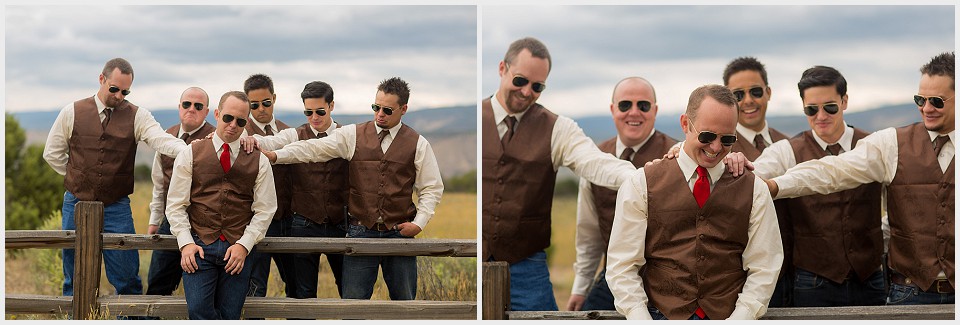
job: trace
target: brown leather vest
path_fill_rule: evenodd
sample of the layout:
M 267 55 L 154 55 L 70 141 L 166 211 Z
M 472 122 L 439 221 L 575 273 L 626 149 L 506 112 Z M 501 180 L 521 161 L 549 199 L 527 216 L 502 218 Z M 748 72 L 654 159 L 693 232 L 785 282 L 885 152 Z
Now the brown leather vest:
M 593 197 L 593 201 L 597 214 L 602 237 L 604 241 L 604 247 L 609 246 L 609 238 L 614 218 L 614 210 L 616 202 L 617 191 L 591 184 L 591 190 Z M 671 138 L 662 132 L 656 131 L 650 138 L 634 155 L 631 161 L 634 167 L 639 168 L 643 167 L 645 163 L 656 159 L 660 159 L 677 141 Z M 617 136 L 598 145 L 599 149 L 603 152 L 616 156 L 616 148 Z
M 510 263 L 516 263 L 550 246 L 551 224 L 551 212 L 556 174 L 551 157 L 551 134 L 558 116 L 537 103 L 528 108 L 517 125 L 511 141 L 506 147 L 502 146 L 493 115 L 491 98 L 482 101 L 482 197 L 483 261 L 493 259 Z
M 278 207 L 273 219 L 275 220 L 284 218 L 288 216 L 290 212 L 290 208 L 292 192 L 289 185 L 290 183 L 288 176 L 291 166 L 286 164 L 271 165 L 274 176 Z M 245 128 L 249 135 L 257 135 L 266 136 L 265 131 L 261 129 L 253 121 L 249 120 Z M 277 119 L 274 119 L 278 129 L 273 131 L 275 135 L 280 131 L 291 127 Z M 248 118 L 252 119 L 252 115 Z
M 827 195 L 811 195 L 786 200 L 793 225 L 794 239 L 794 265 L 838 283 L 842 283 L 851 271 L 855 271 L 858 278 L 863 281 L 878 270 L 883 252 L 883 240 L 881 226 L 881 206 L 882 184 L 874 182 L 848 190 Z M 789 140 L 798 164 L 802 162 L 823 158 L 829 154 L 815 140 L 812 131 L 808 130 Z M 855 128 L 853 138 L 853 146 L 869 133 Z
M 403 123 L 385 154 L 382 150 L 375 124 L 371 121 L 356 125 L 357 133 L 356 150 L 349 164 L 349 181 L 350 189 L 348 203 L 350 216 L 358 219 L 363 226 L 372 229 L 377 223 L 378 219 L 382 219 L 387 228 L 391 229 L 394 225 L 413 220 L 417 212 L 412 196 L 417 173 L 414 161 L 420 136 L 416 131 Z
M 160 164 L 163 175 L 162 186 L 164 190 L 161 201 L 166 202 L 166 191 L 168 190 L 174 162 L 175 158 L 160 154 Z M 217 129 L 208 123 L 204 122 L 203 126 L 188 136 L 185 143 L 190 144 L 193 140 L 202 139 Z M 178 137 L 181 125 L 179 123 L 165 130 L 167 133 L 175 137 Z M 161 211 L 165 211 L 165 203 L 161 207 Z
M 67 162 L 64 187 L 82 201 L 100 201 L 106 206 L 132 193 L 134 186 L 134 165 L 137 146 L 137 140 L 134 134 L 134 124 L 138 107 L 125 100 L 113 110 L 110 121 L 105 130 L 102 125 L 94 98 L 91 97 L 74 102 L 75 117 L 72 134 L 68 140 L 69 158 Z
M 753 205 L 754 176 L 750 171 L 735 179 L 725 171 L 712 190 L 702 210 L 698 205 L 676 159 L 663 161 L 645 168 L 648 196 L 648 227 L 646 232 L 645 251 L 646 264 L 640 272 L 644 280 L 644 288 L 652 305 L 658 308 L 668 319 L 688 319 L 699 306 L 710 319 L 724 319 L 731 316 L 748 275 L 743 269 L 742 254 L 749 240 L 750 215 Z
M 302 163 L 290 165 L 290 185 L 292 194 L 291 203 L 291 212 L 301 215 L 318 224 L 326 223 L 337 224 L 344 220 L 348 189 L 347 179 L 348 175 L 348 161 L 340 158 L 321 163 Z M 310 124 L 304 124 L 296 128 L 300 140 L 312 139 L 316 138 Z
M 187 210 L 192 231 L 198 235 L 203 242 L 208 245 L 216 241 L 221 234 L 232 244 L 242 237 L 254 214 L 252 206 L 261 153 L 255 152 L 248 154 L 244 151 L 240 150 L 228 173 L 224 172 L 211 139 L 205 139 L 192 144 L 191 148 L 193 155 L 193 171 L 189 206 Z
M 946 172 L 942 173 L 928 133 L 921 122 L 896 129 L 899 149 L 898 165 L 894 179 L 888 186 L 887 208 L 891 230 L 889 246 L 889 262 L 891 268 L 905 275 L 923 289 L 929 289 L 941 269 L 955 288 L 955 233 L 954 164 L 955 160 L 951 160 Z

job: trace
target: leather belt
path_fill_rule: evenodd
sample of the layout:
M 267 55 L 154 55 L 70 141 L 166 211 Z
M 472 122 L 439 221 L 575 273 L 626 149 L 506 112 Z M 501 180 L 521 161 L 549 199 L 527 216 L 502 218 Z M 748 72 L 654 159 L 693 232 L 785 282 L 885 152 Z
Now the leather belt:
M 950 284 L 949 280 L 945 279 L 938 279 L 934 281 L 929 290 L 922 288 L 915 284 L 912 280 L 901 274 L 896 272 L 892 272 L 891 277 L 891 282 L 895 283 L 899 285 L 908 286 L 917 288 L 922 292 L 943 294 L 946 293 L 954 293 L 955 291 L 954 287 Z
M 396 229 L 389 229 L 386 224 L 381 221 L 376 223 L 371 227 L 367 227 L 362 224 L 359 219 L 353 216 L 354 215 L 349 215 L 348 223 L 352 225 L 361 226 L 370 230 L 382 232 L 393 230 Z

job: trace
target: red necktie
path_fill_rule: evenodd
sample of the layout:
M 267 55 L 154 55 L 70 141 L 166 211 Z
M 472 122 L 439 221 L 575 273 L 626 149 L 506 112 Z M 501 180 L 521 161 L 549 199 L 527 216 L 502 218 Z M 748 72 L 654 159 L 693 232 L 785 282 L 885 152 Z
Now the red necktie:
M 222 152 L 220 156 L 220 162 L 224 172 L 225 173 L 229 172 L 231 166 L 230 161 L 230 149 L 228 144 L 224 143 L 222 146 Z
M 707 171 L 704 167 L 698 166 L 696 170 L 698 177 L 694 184 L 693 191 L 694 196 L 700 208 L 702 208 L 709 196 L 710 192 L 710 184 Z

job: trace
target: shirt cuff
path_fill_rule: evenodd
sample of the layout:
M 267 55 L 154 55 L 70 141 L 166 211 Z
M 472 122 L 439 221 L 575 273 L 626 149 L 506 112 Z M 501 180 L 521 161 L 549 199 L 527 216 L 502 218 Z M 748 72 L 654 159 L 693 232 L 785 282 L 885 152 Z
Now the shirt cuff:
M 241 245 L 247 249 L 247 253 L 249 254 L 253 251 L 252 250 L 256 243 L 250 238 L 246 235 L 244 235 L 238 240 L 237 240 L 236 244 L 240 244 Z
M 154 225 L 159 226 L 162 222 L 164 218 L 164 216 L 160 214 L 156 213 L 151 213 L 149 220 L 149 225 Z
M 638 306 L 632 310 L 625 315 L 628 320 L 652 320 L 652 316 L 648 310 L 645 306 Z
M 412 222 L 421 228 L 421 231 L 425 230 L 425 227 L 431 218 L 428 216 L 422 214 L 418 214 L 414 219 Z
M 572 287 L 571 293 L 574 294 L 586 296 L 590 288 L 593 283 L 593 279 L 579 275 L 575 275 Z
M 195 243 L 195 242 L 192 235 L 190 231 L 185 231 L 178 234 L 177 235 L 178 246 L 180 250 L 181 249 L 188 244 Z

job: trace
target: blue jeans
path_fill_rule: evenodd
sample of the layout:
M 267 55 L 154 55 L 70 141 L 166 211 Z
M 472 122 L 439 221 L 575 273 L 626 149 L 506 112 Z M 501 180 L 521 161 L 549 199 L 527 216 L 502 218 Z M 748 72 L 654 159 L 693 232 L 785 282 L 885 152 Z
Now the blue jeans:
M 794 301 L 796 307 L 826 307 L 883 305 L 885 298 L 883 273 L 879 270 L 871 274 L 869 278 L 862 282 L 856 278 L 848 278 L 842 283 L 837 283 L 800 268 L 796 268 L 794 287 Z
M 660 312 L 658 308 L 652 306 L 648 306 L 648 310 L 653 320 L 668 320 L 665 315 Z M 707 320 L 711 319 L 709 317 L 701 318 L 697 315 L 694 313 L 686 320 Z
M 147 289 L 146 295 L 171 295 L 176 290 L 180 283 L 183 271 L 180 265 L 181 255 L 178 251 L 164 250 L 153 250 L 151 261 L 148 271 Z M 165 217 L 157 233 L 163 235 L 171 235 L 170 226 Z
M 932 304 L 955 304 L 955 293 L 936 293 L 922 292 L 917 287 L 911 286 L 906 286 L 895 283 L 891 283 L 889 292 L 886 303 L 888 305 L 909 305 Z
M 292 283 L 287 283 L 288 287 L 294 287 L 294 298 L 317 298 L 317 283 L 319 271 L 321 253 L 295 253 L 293 259 L 294 276 Z M 298 214 L 293 214 L 290 237 L 313 237 L 342 238 L 346 237 L 346 232 L 338 225 L 326 223 L 318 224 Z M 327 261 L 334 276 L 335 283 L 337 287 L 339 297 L 343 295 L 342 283 L 343 263 L 343 254 L 328 254 Z
M 610 289 L 605 279 L 605 267 L 601 272 L 598 279 L 589 292 L 581 309 L 585 311 L 590 310 L 615 310 L 614 298 Z
M 781 275 L 776 283 L 774 291 L 768 304 L 768 307 L 794 307 L 794 299 L 793 295 L 794 291 L 793 278 L 793 274 L 781 274 Z M 784 272 L 785 268 L 780 271 Z
M 102 254 L 108 281 L 113 285 L 118 294 L 135 295 L 142 295 L 142 283 L 139 274 L 139 256 L 137 250 L 103 250 Z M 114 203 L 104 206 L 103 217 L 103 233 L 109 233 L 132 234 L 136 233 L 133 222 L 129 197 L 123 197 Z M 73 282 L 75 258 L 75 249 L 64 249 L 62 258 L 64 279 L 62 291 L 64 296 L 73 296 Z M 80 201 L 71 192 L 65 191 L 62 209 L 62 230 L 77 230 L 74 217 L 75 205 Z
M 194 233 L 194 243 L 204 250 L 204 258 L 200 259 L 199 254 L 195 255 L 199 269 L 193 273 L 183 272 L 184 293 L 187 304 L 189 319 L 193 320 L 204 319 L 240 319 L 242 308 L 246 298 L 245 294 L 249 288 L 252 254 L 248 254 L 244 262 L 244 266 L 239 274 L 231 275 L 226 272 L 225 267 L 227 262 L 223 260 L 227 249 L 232 245 L 227 241 L 217 240 L 209 245 L 204 244 Z
M 540 251 L 523 260 L 510 265 L 510 284 L 511 310 L 516 311 L 557 311 L 558 307 L 553 292 L 553 288 L 549 276 L 549 270 L 547 265 L 546 252 Z
M 343 289 L 342 298 L 349 299 L 370 299 L 373 293 L 373 289 L 377 279 L 378 269 L 382 267 L 384 282 L 386 283 L 391 300 L 412 300 L 416 298 L 417 280 L 417 269 L 416 256 L 355 256 L 345 255 L 343 259 Z M 412 237 L 401 236 L 398 230 L 381 231 L 371 230 L 359 225 L 348 224 L 347 229 L 347 238 L 397 238 L 401 240 Z
M 282 281 L 286 284 L 285 291 L 287 297 L 294 297 L 294 288 L 289 283 L 290 279 L 294 278 L 292 265 L 292 254 L 262 253 L 255 251 L 252 255 L 252 266 L 249 289 L 247 293 L 248 296 L 265 297 L 267 292 L 267 288 L 270 271 L 270 258 L 272 257 L 277 266 L 278 271 Z M 265 235 L 267 237 L 288 237 L 291 222 L 291 218 L 284 218 L 280 219 L 273 219 L 270 224 Z

